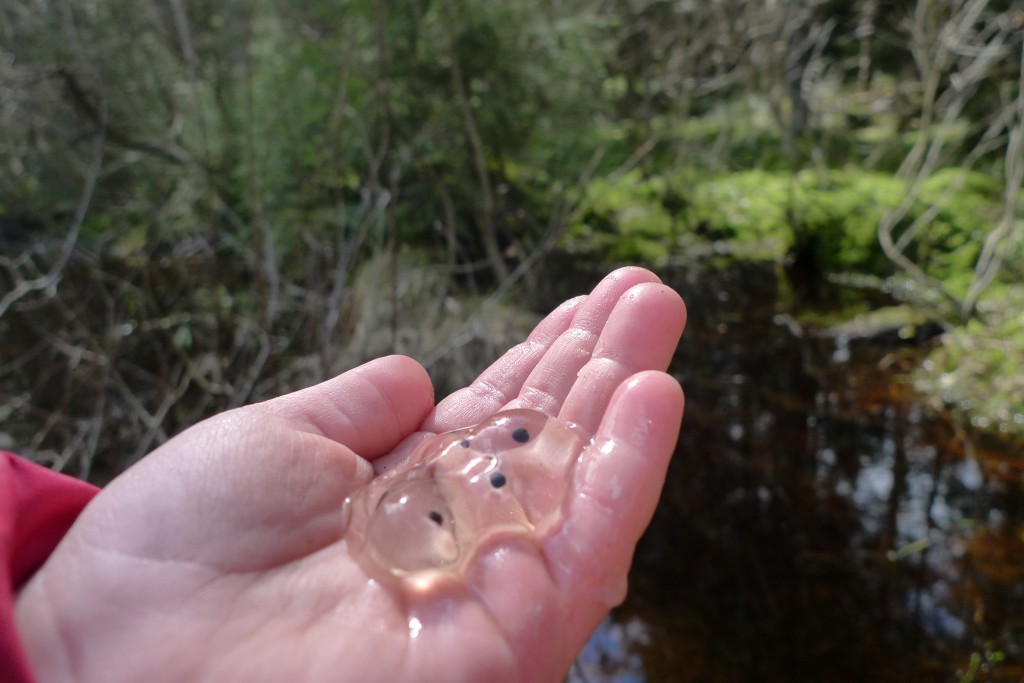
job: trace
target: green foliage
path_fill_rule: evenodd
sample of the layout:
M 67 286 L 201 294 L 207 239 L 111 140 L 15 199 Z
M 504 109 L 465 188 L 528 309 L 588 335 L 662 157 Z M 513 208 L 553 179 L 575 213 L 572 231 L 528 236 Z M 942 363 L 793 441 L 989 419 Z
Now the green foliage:
M 597 179 L 586 187 L 583 206 L 587 207 L 580 220 L 572 225 L 568 233 L 568 245 L 571 249 L 596 253 L 613 261 L 638 261 L 657 264 L 667 257 L 672 238 L 674 219 L 665 206 L 667 184 L 663 178 L 644 178 L 637 169 L 614 179 Z
M 107 124 L 104 155 L 109 167 L 93 199 L 88 234 L 107 238 L 144 224 L 148 240 L 168 243 L 192 234 L 257 244 L 271 240 L 281 262 L 290 264 L 310 240 L 318 241 L 346 224 L 336 217 L 353 205 L 386 206 L 389 229 L 401 240 L 435 246 L 442 221 L 457 236 L 463 260 L 475 261 L 481 252 L 481 224 L 494 223 L 501 247 L 535 241 L 554 194 L 512 184 L 518 178 L 546 178 L 548 185 L 571 187 L 602 142 L 587 122 L 598 124 L 607 45 L 599 34 L 603 24 L 594 11 L 536 1 L 516 4 L 405 0 L 386 6 L 365 0 L 331 3 L 249 3 L 236 0 L 206 0 L 158 7 L 119 2 L 63 10 L 14 12 L 11 24 L 0 21 L 15 70 L 9 78 L 29 82 L 36 72 L 66 74 L 16 92 L 17 108 L 39 114 L 35 121 L 13 119 L 1 144 L 19 163 L 0 168 L 3 210 L 48 218 L 61 227 L 75 202 L 99 126 Z M 528 174 L 507 173 L 511 164 Z
M 810 243 L 817 262 L 824 270 L 832 272 L 859 272 L 881 275 L 891 274 L 894 268 L 880 248 L 877 237 L 879 226 L 888 214 L 897 210 L 905 200 L 908 191 L 905 182 L 891 175 L 848 169 L 819 175 L 808 171 L 798 174 L 799 198 L 793 210 L 799 237 Z M 992 229 L 1000 211 L 998 186 L 994 181 L 979 173 L 963 173 L 957 170 L 943 170 L 926 180 L 919 195 L 894 230 L 897 238 L 907 230 L 915 230 L 906 252 L 925 272 L 937 279 L 951 284 L 960 282 L 971 273 L 984 235 Z
M 694 191 L 695 198 L 688 220 L 690 225 L 717 239 L 761 243 L 765 257 L 780 259 L 798 249 L 805 250 L 818 269 L 828 272 L 885 272 L 890 266 L 877 244 L 877 229 L 884 212 L 897 207 L 903 196 L 902 183 L 891 176 L 860 171 L 801 172 L 796 174 L 764 171 L 747 171 L 722 176 L 698 184 Z
M 996 141 L 1008 137 L 991 126 L 1015 97 L 1019 64 L 1006 58 L 993 68 L 1002 80 L 980 85 L 970 105 L 924 124 L 922 84 L 913 74 L 902 15 L 880 7 L 872 19 L 859 4 L 825 3 L 834 31 L 804 4 L 781 11 L 770 3 L 740 3 L 726 12 L 713 3 L 482 2 L 471 0 L 242 1 L 47 3 L 10 0 L 0 12 L 0 253 L 15 255 L 27 244 L 54 246 L 68 234 L 97 158 L 102 162 L 79 236 L 79 246 L 103 267 L 70 272 L 132 283 L 109 293 L 110 308 L 82 310 L 118 326 L 127 318 L 169 318 L 178 308 L 217 319 L 204 329 L 197 321 L 157 343 L 176 353 L 229 353 L 203 344 L 216 328 L 245 327 L 237 360 L 305 352 L 299 320 L 333 292 L 344 293 L 359 262 L 404 244 L 423 248 L 476 283 L 492 281 L 561 234 L 563 248 L 596 258 L 658 265 L 689 250 L 804 262 L 820 272 L 894 275 L 896 268 L 878 247 L 878 225 L 901 206 L 911 188 L 896 176 L 915 143 L 935 141 L 938 164 L 894 227 L 895 239 L 906 236 L 905 255 L 955 294 L 967 292 L 983 242 L 1000 217 L 1006 163 Z M 1024 271 L 1024 231 L 1018 230 L 1000 245 L 1006 262 L 996 286 L 1018 279 Z M 44 272 L 55 248 L 38 263 L 14 259 L 0 274 L 0 287 Z M 1010 5 L 990 4 L 976 21 L 998 29 Z M 176 265 L 193 259 L 210 269 L 207 280 L 191 280 Z M 965 174 L 957 169 L 983 134 L 989 147 Z M 812 60 L 797 91 L 785 77 L 805 57 Z M 804 56 L 786 52 L 814 34 L 826 42 Z M 860 22 L 871 19 L 884 39 L 861 38 Z M 801 122 L 793 115 L 804 96 L 810 116 Z M 970 74 L 956 62 L 957 84 Z
M 895 267 L 879 246 L 877 230 L 887 215 L 899 208 L 907 195 L 907 184 L 892 175 L 853 169 L 791 172 L 749 170 L 703 179 L 693 170 L 682 169 L 673 175 L 645 177 L 638 171 L 591 183 L 586 192 L 586 211 L 566 236 L 573 248 L 615 259 L 648 259 L 655 264 L 680 246 L 698 241 L 718 241 L 733 244 L 733 249 L 749 256 L 779 260 L 789 255 L 809 260 L 820 272 L 857 273 L 885 276 L 895 273 Z M 897 225 L 897 236 L 920 220 L 927 223 L 908 251 L 928 274 L 955 287 L 970 277 L 984 236 L 993 227 L 1000 210 L 999 188 L 993 180 L 981 174 L 953 170 L 937 173 L 923 184 L 920 195 Z
M 780 258 L 791 248 L 794 238 L 792 212 L 794 200 L 793 194 L 800 189 L 793 179 L 784 174 L 758 170 L 730 174 L 697 183 L 692 190 L 694 198 L 686 219 L 691 230 L 714 239 L 749 242 L 762 245 L 764 256 Z
M 912 255 L 922 263 L 928 271 L 947 283 L 951 289 L 959 294 L 966 292 L 985 237 L 998 223 L 1002 211 L 1003 187 L 995 178 L 978 172 L 963 172 L 958 169 L 940 169 L 922 184 L 919 206 L 937 208 L 938 212 L 928 223 L 916 244 L 916 250 Z
M 1024 286 L 996 286 L 983 303 L 986 318 L 973 320 L 966 326 L 952 331 L 944 337 L 943 344 L 930 353 L 926 361 L 915 376 L 915 385 L 922 392 L 936 396 L 950 409 L 959 414 L 975 428 L 1024 437 L 1024 377 L 1019 370 L 1024 364 L 1024 318 L 1020 315 L 1024 302 Z

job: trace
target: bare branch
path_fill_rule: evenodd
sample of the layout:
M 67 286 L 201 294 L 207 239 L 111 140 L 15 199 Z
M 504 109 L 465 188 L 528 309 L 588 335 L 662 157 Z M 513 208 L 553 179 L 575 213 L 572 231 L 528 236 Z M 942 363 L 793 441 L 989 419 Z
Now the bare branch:
M 1024 184 L 1024 42 L 1021 43 L 1020 74 L 1015 108 L 1016 124 L 1011 130 L 1005 156 L 1004 164 L 1006 179 L 1004 194 L 1004 210 L 997 227 L 988 234 L 976 265 L 974 279 L 962 304 L 962 315 L 965 319 L 973 315 L 980 297 L 983 292 L 994 280 L 1002 264 L 1003 256 L 1000 248 L 1008 239 L 1014 231 L 1020 229 L 1017 218 L 1018 197 Z
M 0 299 L 0 318 L 4 315 L 10 306 L 32 292 L 43 291 L 50 297 L 54 296 L 63 271 L 71 256 L 89 209 L 103 164 L 106 138 L 106 126 L 101 124 L 96 136 L 94 158 L 87 171 L 71 226 L 64 240 L 57 258 L 45 275 L 29 280 L 17 279 L 15 286 Z M 100 108 L 101 121 L 105 121 L 105 107 Z M 17 270 L 11 273 L 17 277 Z

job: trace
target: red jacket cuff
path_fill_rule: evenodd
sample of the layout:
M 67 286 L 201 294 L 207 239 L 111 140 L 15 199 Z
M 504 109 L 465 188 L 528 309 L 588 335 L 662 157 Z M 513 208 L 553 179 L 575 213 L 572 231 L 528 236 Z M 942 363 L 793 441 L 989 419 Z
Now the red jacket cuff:
M 30 682 L 34 680 L 15 628 L 14 601 L 18 589 L 43 564 L 85 506 L 99 490 L 90 484 L 52 471 L 7 452 L 0 451 L 0 668 L 12 683 Z

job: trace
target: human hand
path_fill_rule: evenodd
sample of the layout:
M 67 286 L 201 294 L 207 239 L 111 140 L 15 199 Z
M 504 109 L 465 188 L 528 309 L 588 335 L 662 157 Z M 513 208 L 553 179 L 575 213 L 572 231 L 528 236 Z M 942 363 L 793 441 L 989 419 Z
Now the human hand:
M 653 513 L 682 416 L 682 393 L 675 380 L 664 374 L 684 325 L 685 309 L 677 294 L 642 269 L 626 268 L 607 276 L 589 296 L 565 302 L 472 384 L 434 406 L 430 380 L 417 362 L 397 356 L 376 360 L 309 389 L 216 416 L 171 439 L 108 486 L 89 505 L 49 560 L 20 593 L 15 607 L 19 631 L 40 680 L 109 681 L 403 681 L 558 681 L 610 607 L 622 598 L 633 548 Z M 416 629 L 410 628 L 409 605 L 388 583 L 371 580 L 347 551 L 342 500 L 374 478 L 374 467 L 397 466 L 426 435 L 469 426 L 504 408 L 536 408 L 596 437 L 577 464 L 561 528 L 538 546 L 510 541 L 480 553 L 466 579 L 473 587 L 470 598 L 440 592 L 422 597 Z

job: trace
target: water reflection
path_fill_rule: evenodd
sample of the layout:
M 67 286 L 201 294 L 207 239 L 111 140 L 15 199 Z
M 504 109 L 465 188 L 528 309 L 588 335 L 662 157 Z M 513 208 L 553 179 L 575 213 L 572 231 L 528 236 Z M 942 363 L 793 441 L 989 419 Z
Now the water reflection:
M 923 402 L 898 375 L 918 362 L 915 349 L 864 345 L 853 339 L 826 339 L 802 329 L 780 302 L 779 281 L 773 269 L 751 267 L 718 273 L 682 271 L 665 278 L 683 293 L 691 313 L 686 337 L 672 368 L 687 390 L 687 417 L 658 515 L 637 550 L 629 597 L 583 653 L 580 668 L 588 681 L 1021 681 L 1024 677 L 1024 461 L 1016 446 L 968 435 Z
M 651 643 L 648 626 L 638 618 L 632 618 L 616 621 L 609 619 L 605 620 L 583 650 L 569 674 L 567 683 L 641 683 L 645 681 L 643 660 L 639 653 L 640 648 L 648 647 Z

